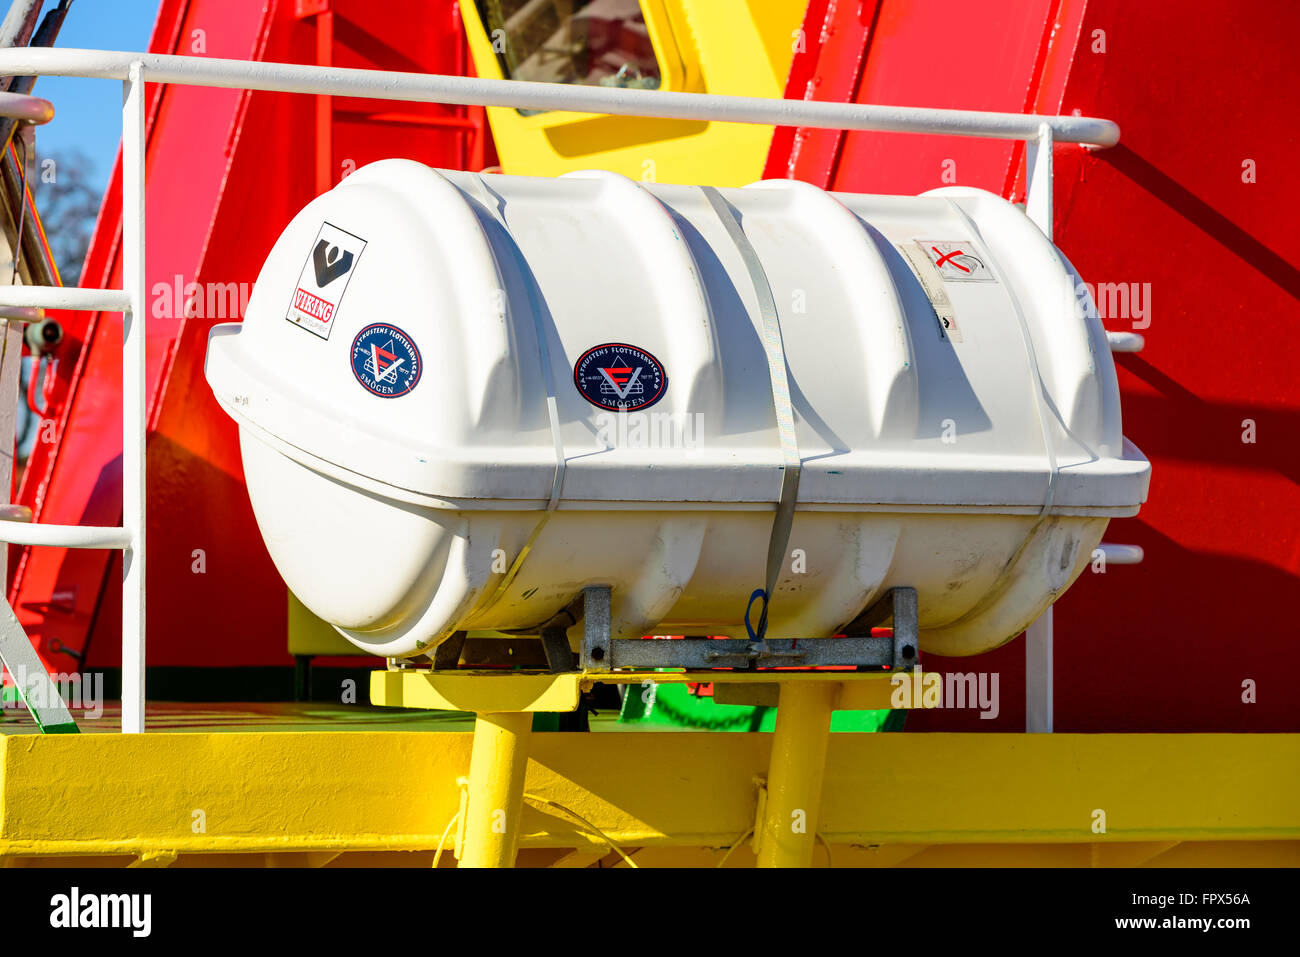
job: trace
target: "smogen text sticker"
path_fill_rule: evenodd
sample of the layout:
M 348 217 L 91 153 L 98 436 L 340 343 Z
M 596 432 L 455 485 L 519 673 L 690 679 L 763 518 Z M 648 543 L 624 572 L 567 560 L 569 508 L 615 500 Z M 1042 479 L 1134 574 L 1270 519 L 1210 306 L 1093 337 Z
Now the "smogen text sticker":
M 579 358 L 574 367 L 574 381 L 577 389 L 587 401 L 600 408 L 616 411 L 633 411 L 654 405 L 664 395 L 667 385 L 667 377 L 663 364 L 648 352 L 638 347 L 622 343 L 606 343 L 590 349 Z
M 292 296 L 286 319 L 324 339 L 329 339 L 335 315 L 367 241 L 328 223 L 323 223 L 304 264 Z
M 379 323 L 364 327 L 354 339 L 351 350 L 351 365 L 355 378 L 369 393 L 386 398 L 400 397 L 412 392 L 422 375 L 422 357 L 413 340 L 402 330 L 389 324 Z

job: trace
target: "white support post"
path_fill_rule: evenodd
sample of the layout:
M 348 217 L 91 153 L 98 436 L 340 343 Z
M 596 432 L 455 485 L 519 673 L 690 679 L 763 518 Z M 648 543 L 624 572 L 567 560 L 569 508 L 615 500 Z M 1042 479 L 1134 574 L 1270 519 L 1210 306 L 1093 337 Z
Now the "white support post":
M 1040 229 L 1050 241 L 1053 237 L 1053 175 L 1052 152 L 1054 138 L 1051 126 L 1045 123 L 1039 126 L 1037 138 L 1026 141 L 1026 214 Z
M 1053 726 L 1053 609 L 1051 605 L 1025 632 L 1026 694 L 1026 732 L 1051 732 Z M 1053 236 L 1053 176 L 1052 155 L 1053 135 L 1050 125 L 1043 124 L 1039 127 L 1037 139 L 1026 141 L 1026 213 L 1050 241 Z
M 0 322 L 0 436 L 9 437 L 15 435 L 18 409 L 24 330 L 22 322 Z M 6 504 L 10 503 L 15 461 L 16 443 L 0 448 L 0 501 Z M 0 583 L 7 582 L 7 565 L 8 549 L 0 544 Z M 32 376 L 37 375 L 39 371 L 35 366 L 40 362 L 33 359 Z
M 123 553 L 121 729 L 123 733 L 142 733 L 145 728 L 145 486 L 146 471 L 145 338 L 145 93 L 143 64 L 137 60 L 130 65 L 124 88 L 122 165 L 123 285 L 130 306 L 123 314 L 123 527 L 130 542 Z
M 1026 732 L 1052 733 L 1053 728 L 1053 605 L 1049 607 L 1025 632 L 1026 653 Z

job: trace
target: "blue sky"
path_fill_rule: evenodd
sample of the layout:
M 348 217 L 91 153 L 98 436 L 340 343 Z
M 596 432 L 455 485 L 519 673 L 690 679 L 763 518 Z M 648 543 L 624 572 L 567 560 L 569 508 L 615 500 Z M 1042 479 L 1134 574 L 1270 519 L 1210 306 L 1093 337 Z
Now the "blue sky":
M 76 147 L 91 159 L 89 180 L 101 193 L 111 173 L 121 129 L 121 84 L 114 81 L 55 77 L 39 78 L 33 92 L 55 104 L 55 119 L 37 130 L 37 156 L 64 153 Z M 160 0 L 74 0 L 56 42 L 59 47 L 126 50 L 146 50 Z M 55 7 L 54 0 L 47 0 L 45 8 Z

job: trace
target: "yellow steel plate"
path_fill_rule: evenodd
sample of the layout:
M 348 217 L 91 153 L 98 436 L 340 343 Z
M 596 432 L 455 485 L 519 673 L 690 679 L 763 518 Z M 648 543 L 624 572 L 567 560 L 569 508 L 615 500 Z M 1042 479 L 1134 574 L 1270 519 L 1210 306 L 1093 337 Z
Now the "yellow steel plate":
M 1077 866 L 1135 863 L 1300 864 L 1300 734 L 971 734 L 834 734 L 830 739 L 819 831 L 835 848 L 836 864 L 1068 863 Z M 331 861 L 331 854 L 430 854 L 461 800 L 457 781 L 468 772 L 472 735 L 464 732 L 314 732 L 43 736 L 0 736 L 0 860 L 68 856 L 165 863 L 171 855 L 229 854 L 212 862 L 249 862 L 240 854 L 301 855 L 301 863 Z M 646 848 L 647 860 L 686 861 L 668 850 L 696 848 L 699 860 L 714 860 L 754 824 L 756 776 L 766 775 L 772 734 L 624 733 L 533 734 L 525 790 L 579 813 L 625 849 Z M 563 849 L 600 850 L 571 821 L 530 807 L 525 811 L 521 846 L 529 853 Z M 751 861 L 743 848 L 728 863 Z
M 577 673 L 558 675 L 506 672 L 438 672 L 414 670 L 372 671 L 371 680 L 371 703 L 377 706 L 476 712 L 573 712 L 579 703 L 581 676 Z
M 753 685 L 753 703 L 766 703 L 780 681 L 832 682 L 841 686 L 834 706 L 836 710 L 889 709 L 892 689 L 889 673 L 860 673 L 840 671 L 798 672 L 745 672 L 737 671 L 697 672 L 642 671 L 592 672 L 553 675 L 538 673 L 490 671 L 433 672 L 429 670 L 407 669 L 371 673 L 371 704 L 378 706 L 478 712 L 571 712 L 577 709 L 580 692 L 591 688 L 597 682 L 623 684 L 700 682 L 718 685 Z M 730 699 L 728 703 L 749 703 L 743 693 Z

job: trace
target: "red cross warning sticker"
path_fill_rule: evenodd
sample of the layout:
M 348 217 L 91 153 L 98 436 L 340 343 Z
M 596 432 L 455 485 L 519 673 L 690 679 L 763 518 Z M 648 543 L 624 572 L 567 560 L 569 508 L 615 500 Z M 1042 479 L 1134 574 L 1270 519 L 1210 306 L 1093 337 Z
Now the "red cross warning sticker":
M 946 281 L 996 282 L 996 279 L 987 265 L 983 254 L 971 242 L 946 240 L 916 240 L 918 244 L 938 270 L 941 277 Z

